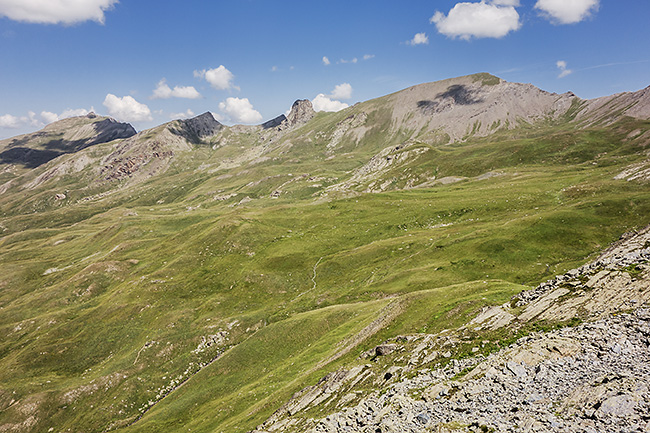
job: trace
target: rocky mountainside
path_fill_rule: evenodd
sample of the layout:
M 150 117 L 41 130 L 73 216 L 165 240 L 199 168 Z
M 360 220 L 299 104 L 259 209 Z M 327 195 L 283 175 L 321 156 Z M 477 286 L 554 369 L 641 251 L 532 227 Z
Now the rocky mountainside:
M 315 112 L 309 100 L 297 100 L 289 112 L 261 125 L 222 126 L 210 113 L 137 132 L 110 119 L 90 116 L 59 121 L 40 132 L 3 141 L 0 153 L 21 147 L 49 158 L 0 161 L 0 392 L 0 433 L 160 432 L 335 431 L 642 431 L 648 428 L 648 229 L 650 210 L 650 125 L 647 89 L 594 100 L 549 93 L 526 84 L 509 83 L 484 73 L 416 86 L 331 113 Z

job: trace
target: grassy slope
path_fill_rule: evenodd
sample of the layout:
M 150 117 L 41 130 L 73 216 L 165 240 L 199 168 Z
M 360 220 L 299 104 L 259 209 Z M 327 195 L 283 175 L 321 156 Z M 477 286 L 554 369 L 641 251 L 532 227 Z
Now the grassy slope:
M 86 172 L 68 178 L 70 200 L 54 202 L 52 186 L 44 185 L 28 197 L 18 193 L 2 198 L 4 236 L 0 241 L 0 333 L 10 336 L 0 341 L 0 423 L 18 423 L 26 419 L 21 404 L 35 403 L 36 431 L 98 431 L 131 423 L 175 383 L 204 368 L 124 431 L 245 431 L 263 420 L 296 391 L 386 338 L 405 332 L 432 331 L 460 323 L 485 304 L 501 303 L 520 290 L 577 265 L 630 228 L 646 224 L 650 208 L 650 192 L 645 185 L 611 180 L 622 167 L 637 158 L 638 144 L 623 139 L 632 128 L 648 129 L 648 122 L 626 120 L 610 128 L 575 131 L 565 124 L 519 129 L 449 147 L 419 142 L 431 149 L 394 174 L 397 186 L 404 175 L 476 176 L 491 170 L 502 170 L 502 176 L 430 188 L 360 195 L 321 202 L 311 194 L 343 178 L 379 151 L 417 133 L 386 129 L 386 114 L 369 103 L 353 110 L 369 109 L 373 127 L 359 143 L 346 135 L 333 158 L 328 159 L 324 139 L 301 130 L 287 138 L 294 147 L 269 154 L 276 158 L 229 170 L 232 177 L 197 169 L 201 164 L 218 164 L 237 153 L 227 146 L 216 151 L 204 146 L 180 157 L 165 175 L 97 200 L 75 202 L 88 193 L 74 185 Z M 322 365 L 346 345 L 340 345 L 384 313 L 388 304 L 399 305 L 390 325 L 364 340 L 347 354 Z M 309 127 L 329 134 L 347 114 L 319 115 Z M 195 354 L 202 338 L 226 330 L 228 339 Z M 281 199 L 271 200 L 267 195 L 284 183 Z M 220 202 L 211 198 L 231 192 L 239 195 Z M 322 179 L 287 181 L 303 174 Z M 231 208 L 245 196 L 254 200 Z M 248 136 L 242 145 L 256 146 Z

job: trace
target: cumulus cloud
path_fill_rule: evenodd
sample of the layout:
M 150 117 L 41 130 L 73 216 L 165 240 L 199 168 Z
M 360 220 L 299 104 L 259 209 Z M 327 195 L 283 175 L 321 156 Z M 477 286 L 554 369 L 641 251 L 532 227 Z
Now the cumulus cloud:
M 1 116 L 0 117 L 0 127 L 14 129 L 20 127 L 22 122 L 20 118 L 12 115 L 10 114 L 6 114 Z
M 518 5 L 518 1 L 508 0 L 493 0 L 488 2 L 484 0 L 478 3 L 462 2 L 455 5 L 446 15 L 438 10 L 431 18 L 430 22 L 436 25 L 438 32 L 452 38 L 458 37 L 465 40 L 473 38 L 502 38 L 512 31 L 518 30 L 521 26 L 518 13 L 514 7 Z
M 323 64 L 326 65 L 326 66 L 331 64 L 331 63 L 328 57 L 327 56 L 323 56 L 322 59 Z
M 356 57 L 353 58 L 349 60 L 345 59 L 340 59 L 337 63 L 344 64 L 350 63 L 355 64 L 358 62 L 358 58 Z
M 411 40 L 407 41 L 407 44 L 413 46 L 423 44 L 428 44 L 429 42 L 428 35 L 427 37 L 426 33 L 422 32 L 423 33 L 418 33 L 414 35 L 414 36 Z
M 167 84 L 164 78 L 159 81 L 159 82 L 150 99 L 165 99 L 174 98 L 197 99 L 201 98 L 200 93 L 192 86 L 176 86 L 172 89 Z
M 43 125 L 43 122 L 39 119 L 37 117 L 36 113 L 32 111 L 28 111 L 28 118 L 26 119 L 30 125 L 38 127 Z
M 332 112 L 339 111 L 350 106 L 347 104 L 337 100 L 333 100 L 327 96 L 321 93 L 316 96 L 313 100 L 312 103 L 314 110 L 318 112 L 321 111 Z
M 47 111 L 42 111 L 40 115 L 44 122 L 47 124 L 55 122 L 59 120 L 59 115 L 55 113 Z
M 191 118 L 195 116 L 194 112 L 190 109 L 186 109 L 188 110 L 185 112 L 176 113 L 172 113 L 168 116 L 172 119 L 184 119 Z
M 149 121 L 153 120 L 150 109 L 147 105 L 140 103 L 130 96 L 125 96 L 121 98 L 109 93 L 102 104 L 108 109 L 109 114 L 119 120 L 129 122 L 134 122 Z
M 229 117 L 233 122 L 244 123 L 255 123 L 262 120 L 262 116 L 259 112 L 255 110 L 253 106 L 247 98 L 238 98 L 230 97 L 219 104 L 219 109 Z
M 363 60 L 369 60 L 375 57 L 375 55 L 373 54 L 366 54 L 363 56 Z
M 238 87 L 233 84 L 234 76 L 225 66 L 221 65 L 218 68 L 199 70 L 194 71 L 194 76 L 198 78 L 204 79 L 214 88 L 218 90 L 239 89 Z
M 599 0 L 538 0 L 534 8 L 539 10 L 541 14 L 556 24 L 570 24 L 579 22 L 590 16 L 592 12 L 596 12 L 599 7 Z
M 316 96 L 312 101 L 312 104 L 315 111 L 321 111 L 332 112 L 339 111 L 349 106 L 349 105 L 340 101 L 339 99 L 350 99 L 353 91 L 352 86 L 348 83 L 341 83 L 343 84 L 336 85 L 332 92 L 328 95 L 321 93 Z
M 333 99 L 350 99 L 353 91 L 352 86 L 348 83 L 341 83 L 343 84 L 336 85 L 332 93 L 328 96 Z
M 82 22 L 90 20 L 103 24 L 105 20 L 104 12 L 112 8 L 119 0 L 0 0 L 0 16 L 4 16 L 12 20 L 33 23 L 58 24 L 70 24 Z
M 567 68 L 567 62 L 562 60 L 560 60 L 555 63 L 557 67 L 560 71 L 558 78 L 562 78 L 567 76 L 571 74 L 573 72 L 572 70 Z

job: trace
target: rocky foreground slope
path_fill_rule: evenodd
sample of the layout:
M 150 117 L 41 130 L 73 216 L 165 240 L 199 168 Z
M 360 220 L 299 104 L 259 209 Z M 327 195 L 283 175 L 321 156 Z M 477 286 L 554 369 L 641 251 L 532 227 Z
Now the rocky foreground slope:
M 436 335 L 408 335 L 395 338 L 365 354 L 370 363 L 331 374 L 312 387 L 303 390 L 259 428 L 256 432 L 297 431 L 340 433 L 489 431 L 510 432 L 650 432 L 650 238 L 649 226 L 638 233 L 630 234 L 608 249 L 596 260 L 518 295 L 509 304 L 487 308 L 466 326 L 456 331 L 445 331 Z M 490 354 L 451 359 L 468 332 L 503 329 L 513 334 L 532 319 L 553 321 L 584 320 L 581 324 L 545 332 L 533 332 L 516 340 L 513 344 Z M 318 408 L 330 414 L 321 418 L 301 418 L 300 414 Z

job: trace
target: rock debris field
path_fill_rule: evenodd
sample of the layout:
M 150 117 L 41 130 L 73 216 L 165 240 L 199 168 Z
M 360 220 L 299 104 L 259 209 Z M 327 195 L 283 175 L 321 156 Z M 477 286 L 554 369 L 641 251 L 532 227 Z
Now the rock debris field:
M 372 433 L 440 431 L 566 432 L 650 432 L 650 309 L 641 308 L 629 313 L 616 315 L 598 321 L 556 331 L 522 338 L 503 353 L 461 361 L 454 361 L 444 369 L 424 373 L 394 385 L 384 395 L 372 394 L 357 405 L 321 419 L 311 432 L 364 432 Z M 456 372 L 477 363 L 471 374 L 460 380 L 452 380 Z

